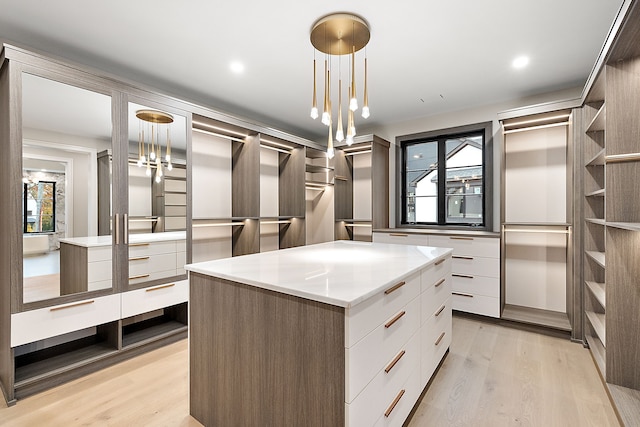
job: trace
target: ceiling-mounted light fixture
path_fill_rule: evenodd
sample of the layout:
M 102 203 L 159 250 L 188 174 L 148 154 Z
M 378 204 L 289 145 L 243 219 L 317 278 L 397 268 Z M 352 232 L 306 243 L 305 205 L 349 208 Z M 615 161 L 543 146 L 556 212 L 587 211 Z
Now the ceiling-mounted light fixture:
M 327 156 L 331 158 L 334 153 L 333 149 L 331 87 L 330 79 L 331 71 L 331 56 L 338 56 L 338 88 L 339 92 L 338 101 L 338 120 L 335 139 L 339 142 L 345 139 L 342 120 L 342 91 L 341 56 L 350 55 L 349 83 L 347 93 L 348 104 L 347 113 L 346 144 L 351 145 L 356 134 L 356 128 L 353 114 L 358 108 L 356 85 L 355 54 L 367 45 L 370 39 L 370 32 L 369 27 L 365 20 L 357 15 L 345 13 L 336 13 L 321 18 L 313 25 L 310 36 L 311 42 L 315 49 L 325 54 L 324 89 L 324 108 L 321 122 L 329 127 L 329 133 L 327 145 Z M 362 117 L 366 119 L 370 114 L 368 100 L 367 61 L 365 49 L 364 68 L 364 100 L 362 110 Z M 318 117 L 317 110 L 316 91 L 317 85 L 315 51 L 314 54 L 314 74 L 311 116 L 314 119 Z
M 171 152 L 171 124 L 174 120 L 172 115 L 161 111 L 144 109 L 136 111 L 136 116 L 139 120 L 139 126 L 138 157 L 137 164 L 139 168 L 146 164 L 146 175 L 151 177 L 151 162 L 155 162 L 156 172 L 155 180 L 159 183 L 163 175 L 163 166 L 161 136 L 165 138 L 165 144 L 166 148 L 164 160 L 167 170 L 172 171 Z

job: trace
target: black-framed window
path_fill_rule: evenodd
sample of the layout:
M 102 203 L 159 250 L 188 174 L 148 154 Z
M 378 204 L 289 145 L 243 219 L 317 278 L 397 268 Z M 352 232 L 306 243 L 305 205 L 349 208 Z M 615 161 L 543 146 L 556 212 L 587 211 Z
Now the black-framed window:
M 24 183 L 23 192 L 23 233 L 55 232 L 55 202 L 56 186 L 55 182 L 47 181 L 39 181 L 37 182 L 28 182 Z
M 492 184 L 492 123 L 488 122 L 475 125 L 465 126 L 398 138 L 400 155 L 399 168 L 400 196 L 399 225 L 409 225 L 491 228 Z

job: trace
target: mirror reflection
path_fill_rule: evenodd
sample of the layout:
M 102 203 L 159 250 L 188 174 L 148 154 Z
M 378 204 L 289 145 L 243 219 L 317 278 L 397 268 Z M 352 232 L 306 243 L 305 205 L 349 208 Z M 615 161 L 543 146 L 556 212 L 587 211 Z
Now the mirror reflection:
M 177 114 L 135 103 L 129 103 L 128 109 L 129 125 L 129 186 L 128 190 L 129 210 L 128 222 L 129 242 L 129 286 L 185 275 L 183 267 L 186 262 L 186 223 L 187 205 L 186 166 L 187 130 L 185 117 Z
M 22 201 L 23 209 L 23 302 L 28 303 L 80 292 L 111 287 L 111 237 L 104 236 L 108 246 L 106 250 L 90 250 L 100 243 L 98 236 L 98 190 L 97 153 L 111 148 L 112 131 L 111 110 L 111 97 L 26 73 L 22 77 L 23 105 L 22 109 L 23 153 Z M 78 262 L 88 256 L 94 264 L 91 269 L 88 262 Z

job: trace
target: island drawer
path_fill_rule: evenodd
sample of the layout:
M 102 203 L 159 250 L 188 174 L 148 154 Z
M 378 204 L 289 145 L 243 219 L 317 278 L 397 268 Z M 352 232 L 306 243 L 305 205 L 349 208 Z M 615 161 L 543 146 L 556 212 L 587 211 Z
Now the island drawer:
M 89 299 L 18 313 L 11 315 L 11 347 L 14 347 L 97 325 L 106 323 L 120 319 L 120 295 L 110 295 L 102 297 Z
M 381 414 L 374 427 L 399 427 L 403 426 L 416 401 L 420 398 L 421 391 L 420 376 L 417 368 L 407 379 L 404 384 L 395 391 L 392 398 L 385 401 L 381 407 L 377 408 L 376 414 Z
M 422 293 L 420 297 L 421 303 L 421 324 L 423 324 L 437 313 L 440 311 L 452 307 L 446 307 L 447 301 L 451 298 L 452 286 L 452 281 L 450 276 L 447 277 L 440 280 L 444 280 L 437 286 L 433 286 Z
M 422 359 L 421 363 L 422 375 L 422 385 L 426 384 L 445 353 L 451 342 L 452 334 L 452 299 L 450 296 L 444 304 L 445 308 L 436 312 L 423 326 L 421 330 L 421 349 Z
M 175 252 L 173 253 L 168 253 L 133 257 L 129 256 L 129 274 L 130 276 L 169 270 L 175 270 L 177 267 L 177 256 Z
M 393 400 L 408 378 L 413 373 L 420 362 L 420 333 L 416 332 L 401 348 L 392 358 L 388 359 L 377 373 L 374 378 L 351 403 L 347 403 L 347 426 L 354 426 L 373 425 L 379 417 L 380 409 Z
M 346 349 L 346 401 L 351 402 L 374 377 L 379 370 L 401 350 L 403 346 L 418 329 L 420 324 L 420 313 L 419 298 L 415 298 L 387 319 L 352 347 Z
M 136 243 L 131 243 L 128 245 L 129 249 L 129 257 L 137 257 L 161 254 L 174 253 L 178 251 L 183 251 L 186 249 L 177 249 L 185 245 L 184 241 L 160 241 L 162 242 Z
M 125 318 L 152 311 L 158 309 L 179 304 L 188 300 L 189 290 L 188 280 L 184 280 L 126 292 L 121 294 L 122 313 L 122 317 Z
M 438 283 L 442 278 L 446 276 L 451 272 L 452 266 L 452 260 L 451 256 L 447 256 L 436 261 L 430 266 L 422 270 L 421 281 L 421 289 L 424 293 L 424 291 Z
M 410 301 L 419 295 L 421 277 L 420 272 L 416 272 L 408 276 L 399 280 L 395 283 L 389 285 L 385 290 L 361 303 L 358 304 L 346 310 L 345 315 L 345 347 L 350 348 L 369 333 L 396 313 Z

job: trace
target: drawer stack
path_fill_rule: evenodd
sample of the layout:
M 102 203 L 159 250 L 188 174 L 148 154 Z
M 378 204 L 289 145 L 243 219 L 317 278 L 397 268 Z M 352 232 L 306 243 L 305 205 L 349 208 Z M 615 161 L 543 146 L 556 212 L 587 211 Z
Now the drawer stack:
M 452 276 L 451 291 L 453 296 L 451 304 L 454 310 L 500 318 L 500 239 L 495 237 L 481 237 L 465 235 L 416 233 L 404 232 L 400 231 L 394 232 L 374 232 L 373 241 L 379 243 L 388 243 L 453 248 L 453 262 L 451 268 Z
M 453 247 L 452 279 L 453 309 L 466 312 L 498 318 L 500 317 L 500 250 L 499 239 L 462 236 L 430 236 L 429 241 L 431 246 L 444 247 Z
M 381 293 L 346 311 L 345 340 L 346 374 L 345 395 L 347 426 L 373 425 L 378 426 L 401 426 L 407 417 L 450 343 L 451 335 L 450 270 L 451 258 L 439 259 L 435 264 L 404 278 Z
M 183 239 L 174 241 L 167 241 L 144 243 L 135 243 L 129 244 L 129 285 L 185 274 L 184 268 L 186 257 L 186 243 Z

